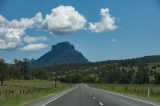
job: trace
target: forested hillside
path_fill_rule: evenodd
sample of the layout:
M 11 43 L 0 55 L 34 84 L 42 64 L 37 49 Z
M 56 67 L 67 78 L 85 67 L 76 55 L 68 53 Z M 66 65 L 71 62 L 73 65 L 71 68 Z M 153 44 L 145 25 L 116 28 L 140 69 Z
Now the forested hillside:
M 53 79 L 59 80 L 63 82 L 74 83 L 78 83 L 83 82 L 88 83 L 112 83 L 127 84 L 131 83 L 140 84 L 160 84 L 160 56 L 147 56 L 145 57 L 133 59 L 119 60 L 113 60 L 101 62 L 92 63 L 84 64 L 78 64 L 58 65 L 49 67 L 37 68 L 29 68 L 28 65 L 29 61 L 27 59 L 21 60 L 15 60 L 15 64 L 5 64 L 4 60 L 0 60 L 0 69 L 1 74 L 0 78 L 2 86 L 3 84 L 3 80 L 16 79 L 32 80 L 33 79 L 40 79 L 55 80 Z

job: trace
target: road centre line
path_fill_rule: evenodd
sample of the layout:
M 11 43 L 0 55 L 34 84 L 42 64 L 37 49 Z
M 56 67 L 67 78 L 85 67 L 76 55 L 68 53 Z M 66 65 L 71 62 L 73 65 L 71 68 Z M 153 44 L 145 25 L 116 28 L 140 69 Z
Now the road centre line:
M 98 103 L 102 106 L 103 106 L 103 103 L 101 102 Z
M 94 101 L 96 98 L 97 97 L 93 97 Z

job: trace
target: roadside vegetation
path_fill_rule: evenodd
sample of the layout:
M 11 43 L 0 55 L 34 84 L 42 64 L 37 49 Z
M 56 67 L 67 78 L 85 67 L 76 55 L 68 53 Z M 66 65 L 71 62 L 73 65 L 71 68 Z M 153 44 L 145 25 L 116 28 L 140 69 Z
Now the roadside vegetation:
M 40 80 L 11 80 L 9 81 L 5 81 L 3 86 L 0 86 L 0 106 L 16 106 L 28 103 L 40 98 L 48 95 L 51 94 L 57 93 L 68 89 L 74 86 L 71 84 L 69 84 L 57 82 L 57 86 L 55 89 L 55 86 L 54 81 Z
M 160 56 L 149 56 L 145 57 L 133 59 L 119 60 L 112 60 L 108 61 L 91 63 L 83 64 L 75 64 L 59 65 L 55 63 L 55 65 L 46 67 L 33 67 L 35 68 L 29 66 L 30 61 L 27 59 L 19 60 L 15 60 L 13 64 L 8 64 L 2 59 L 0 59 L 0 102 L 1 106 L 15 106 L 17 105 L 49 94 L 59 92 L 71 87 L 73 83 L 89 83 L 94 84 L 91 86 L 97 87 L 101 89 L 104 89 L 128 94 L 141 96 L 146 97 L 149 87 L 150 93 L 150 98 L 153 99 L 160 100 L 160 90 L 159 86 L 160 82 Z
M 121 60 L 115 60 L 100 62 L 87 64 L 77 65 L 63 66 L 59 67 L 58 71 L 59 75 L 59 79 L 63 82 L 75 82 L 94 83 L 102 83 L 121 84 L 160 84 L 160 56 L 149 56 L 145 57 L 133 59 Z

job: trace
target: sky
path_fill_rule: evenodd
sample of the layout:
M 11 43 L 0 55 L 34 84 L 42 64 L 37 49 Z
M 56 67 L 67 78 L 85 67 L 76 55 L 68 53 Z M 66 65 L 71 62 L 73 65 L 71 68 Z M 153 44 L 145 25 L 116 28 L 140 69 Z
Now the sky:
M 150 55 L 160 55 L 160 47 L 159 49 L 160 41 L 160 1 L 158 0 L 94 0 L 1 0 L 0 3 L 0 58 L 6 59 L 6 62 L 13 62 L 14 59 L 20 59 L 24 58 L 33 59 L 31 58 L 37 59 L 45 53 L 51 50 L 51 46 L 57 43 L 61 42 L 68 41 L 75 46 L 76 50 L 82 52 L 85 57 L 89 60 L 94 62 L 99 61 L 121 59 L 133 58 Z

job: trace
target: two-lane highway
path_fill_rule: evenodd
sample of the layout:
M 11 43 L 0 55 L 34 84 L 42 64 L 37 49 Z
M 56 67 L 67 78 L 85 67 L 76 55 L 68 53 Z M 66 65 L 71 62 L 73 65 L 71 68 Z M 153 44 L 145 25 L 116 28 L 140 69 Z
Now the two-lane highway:
M 44 106 L 99 106 L 94 99 L 90 96 L 89 95 L 86 91 L 87 90 L 84 90 L 83 86 L 79 86 L 73 90 L 70 92 L 69 92 L 66 94 L 55 100 L 54 101 L 47 104 Z
M 160 103 L 157 103 L 149 101 L 139 99 L 122 95 L 115 93 L 110 92 L 97 89 L 93 88 L 91 88 L 83 84 L 82 84 L 80 85 L 79 85 L 75 88 L 66 92 L 63 93 L 55 97 L 54 96 L 51 98 L 54 98 L 49 100 L 45 102 L 43 102 L 38 104 L 26 105 L 29 106 L 160 106 Z

